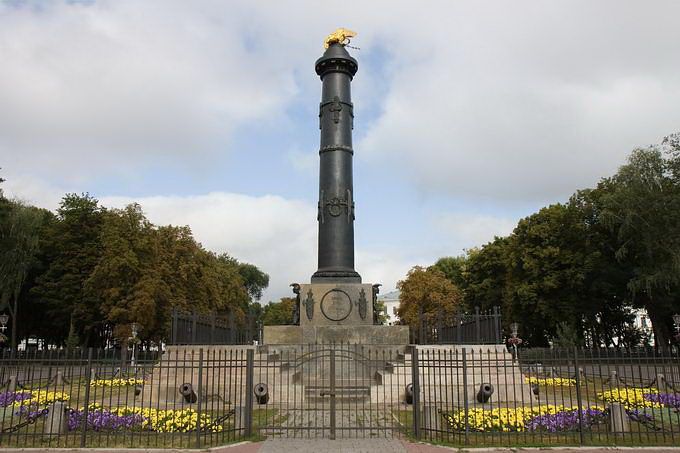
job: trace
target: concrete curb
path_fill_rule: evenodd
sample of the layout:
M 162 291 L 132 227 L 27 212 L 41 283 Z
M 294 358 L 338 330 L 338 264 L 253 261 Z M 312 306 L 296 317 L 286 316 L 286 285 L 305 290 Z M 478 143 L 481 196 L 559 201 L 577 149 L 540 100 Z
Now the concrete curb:
M 250 445 L 258 449 L 261 442 L 242 441 L 235 443 L 217 447 L 194 449 L 166 448 L 168 449 L 158 448 L 106 448 L 104 447 L 90 448 L 0 448 L 1 453 L 39 453 L 43 452 L 58 453 L 76 452 L 87 453 L 178 453 L 190 451 L 193 452 L 202 452 L 219 453 L 223 451 L 227 451 L 233 448 L 244 447 Z
M 406 448 L 410 446 L 422 446 L 433 450 L 437 449 L 460 452 L 481 453 L 520 452 L 540 452 L 544 451 L 565 452 L 617 452 L 615 451 L 626 452 L 640 451 L 647 452 L 661 452 L 676 453 L 680 452 L 680 447 L 648 446 L 632 447 L 618 446 L 586 446 L 580 447 L 576 446 L 570 447 L 568 446 L 554 447 L 454 447 L 432 444 L 424 442 L 409 442 L 403 441 Z

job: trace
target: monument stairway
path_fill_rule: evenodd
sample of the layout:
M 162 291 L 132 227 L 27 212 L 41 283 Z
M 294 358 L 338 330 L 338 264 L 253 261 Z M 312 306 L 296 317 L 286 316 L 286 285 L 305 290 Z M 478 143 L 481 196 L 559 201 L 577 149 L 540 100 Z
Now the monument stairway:
M 335 366 L 334 393 L 337 400 L 345 402 L 370 402 L 372 390 L 389 382 L 389 378 L 396 370 L 406 366 L 406 353 L 400 352 L 387 354 L 378 348 L 374 350 L 369 346 L 358 353 L 351 347 L 345 350 L 337 350 L 334 356 Z M 279 374 L 281 382 L 289 382 L 295 385 L 301 385 L 305 400 L 314 403 L 328 398 L 331 392 L 330 365 L 329 349 L 319 348 L 306 353 L 301 353 L 292 346 L 288 347 L 280 347 L 274 348 L 270 347 L 260 355 L 266 368 Z

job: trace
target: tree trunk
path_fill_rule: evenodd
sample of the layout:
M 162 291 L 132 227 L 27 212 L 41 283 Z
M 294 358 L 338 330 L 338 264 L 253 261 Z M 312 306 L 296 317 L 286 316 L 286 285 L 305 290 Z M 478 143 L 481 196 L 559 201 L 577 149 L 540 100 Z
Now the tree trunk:
M 656 307 L 651 299 L 646 298 L 645 306 L 651 322 L 654 335 L 654 346 L 657 351 L 665 349 L 668 345 L 669 336 L 667 330 L 667 320 L 665 314 L 661 311 L 657 310 Z

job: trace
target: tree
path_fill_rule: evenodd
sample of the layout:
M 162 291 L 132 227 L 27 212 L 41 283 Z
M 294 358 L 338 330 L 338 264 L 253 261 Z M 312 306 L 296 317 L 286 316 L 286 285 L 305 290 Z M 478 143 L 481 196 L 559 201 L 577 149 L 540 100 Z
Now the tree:
M 508 269 L 508 260 L 509 238 L 498 237 L 481 247 L 468 250 L 463 278 L 466 283 L 464 298 L 464 304 L 468 310 L 477 307 L 484 309 L 490 309 L 495 306 L 503 306 L 505 300 L 506 284 Z
M 104 209 L 99 206 L 97 200 L 88 194 L 65 194 L 57 211 L 57 219 L 47 233 L 44 260 L 49 264 L 45 272 L 36 279 L 36 285 L 31 291 L 40 301 L 42 310 L 50 320 L 52 325 L 52 338 L 63 341 L 67 336 L 72 322 L 75 327 L 75 332 L 87 346 L 100 346 L 104 325 L 99 300 L 84 291 L 85 283 L 101 258 L 101 232 Z
M 417 329 L 422 319 L 427 325 L 447 324 L 453 321 L 456 312 L 462 303 L 462 296 L 460 290 L 446 278 L 443 272 L 434 267 L 425 268 L 416 266 L 408 272 L 406 279 L 398 282 L 397 287 L 400 291 L 400 304 L 398 310 L 398 315 L 403 323 Z
M 269 275 L 261 271 L 257 266 L 247 263 L 240 262 L 226 253 L 219 255 L 218 258 L 224 262 L 235 267 L 242 280 L 248 294 L 253 301 L 258 301 L 262 296 L 263 290 L 267 288 L 269 283 Z
M 264 325 L 289 325 L 293 324 L 293 312 L 296 302 L 295 298 L 285 297 L 278 302 L 271 302 L 264 306 L 262 320 Z
M 440 258 L 433 266 L 441 271 L 447 279 L 448 279 L 463 292 L 467 284 L 465 277 L 467 258 L 464 254 L 460 256 Z
M 19 301 L 22 289 L 38 252 L 40 229 L 45 217 L 45 211 L 37 208 L 26 206 L 18 202 L 14 202 L 9 205 L 9 209 L 0 225 L 0 241 L 4 245 L 0 252 L 0 307 L 8 306 L 11 318 L 11 346 L 14 350 L 17 345 L 17 325 L 19 313 Z
M 132 204 L 123 209 L 108 210 L 103 216 L 101 235 L 101 257 L 86 282 L 85 292 L 100 301 L 102 316 L 119 343 L 128 337 L 129 327 L 133 322 L 140 326 L 140 340 L 158 343 L 166 337 L 173 307 L 187 311 L 227 313 L 239 323 L 243 323 L 249 310 L 249 296 L 236 260 L 225 259 L 205 250 L 194 239 L 188 227 L 157 227 L 147 220 L 139 204 Z
M 665 152 L 658 146 L 634 150 L 626 164 L 611 178 L 604 179 L 597 187 L 605 193 L 602 197 L 602 221 L 617 237 L 616 257 L 620 262 L 629 264 L 632 272 L 627 285 L 635 304 L 645 308 L 650 316 L 657 345 L 667 345 L 671 331 L 671 315 L 680 308 L 680 206 L 680 148 L 677 134 L 664 140 Z

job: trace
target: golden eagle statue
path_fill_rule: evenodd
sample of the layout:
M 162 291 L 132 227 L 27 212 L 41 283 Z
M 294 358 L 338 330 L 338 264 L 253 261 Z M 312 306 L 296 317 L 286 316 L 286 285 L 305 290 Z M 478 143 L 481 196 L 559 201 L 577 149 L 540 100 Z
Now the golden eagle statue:
M 356 32 L 343 28 L 337 28 L 334 32 L 327 36 L 324 42 L 324 48 L 328 48 L 332 43 L 338 43 L 344 46 L 350 44 L 350 38 L 356 37 Z

